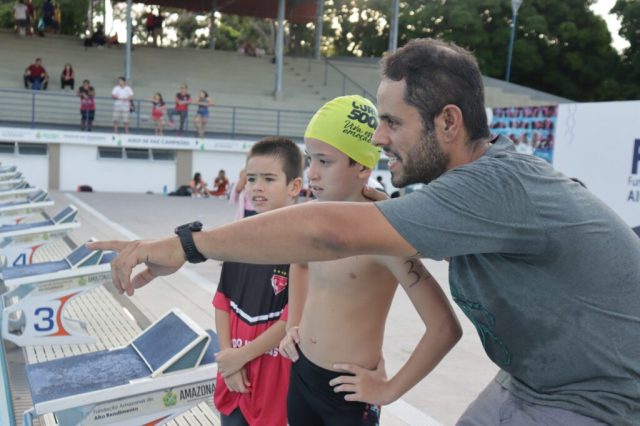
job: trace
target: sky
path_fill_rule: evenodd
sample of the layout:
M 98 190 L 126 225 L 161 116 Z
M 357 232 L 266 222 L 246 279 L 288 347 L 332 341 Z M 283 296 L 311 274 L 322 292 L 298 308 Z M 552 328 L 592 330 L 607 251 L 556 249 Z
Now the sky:
M 609 10 L 616 4 L 616 0 L 598 0 L 591 8 L 595 13 L 602 16 L 605 20 L 612 36 L 613 41 L 612 45 L 619 51 L 620 51 L 627 47 L 629 43 L 618 35 L 618 31 L 620 27 L 620 23 L 616 16 L 608 14 Z

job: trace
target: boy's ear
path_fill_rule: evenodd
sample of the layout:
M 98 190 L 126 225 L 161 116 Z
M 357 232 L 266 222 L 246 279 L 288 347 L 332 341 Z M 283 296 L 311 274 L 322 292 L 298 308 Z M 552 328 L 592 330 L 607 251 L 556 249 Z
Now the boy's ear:
M 361 179 L 369 179 L 370 175 L 371 177 L 372 169 L 362 165 L 358 165 L 359 168 L 360 166 L 360 170 L 358 173 L 358 177 Z
M 288 186 L 288 195 L 295 198 L 299 196 L 301 190 L 303 185 L 303 181 L 301 177 L 297 177 L 290 182 Z

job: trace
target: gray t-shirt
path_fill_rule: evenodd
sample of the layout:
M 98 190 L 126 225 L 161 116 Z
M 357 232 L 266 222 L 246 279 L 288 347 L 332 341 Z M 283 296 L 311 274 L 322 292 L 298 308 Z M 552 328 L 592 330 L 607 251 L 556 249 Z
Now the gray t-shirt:
M 500 136 L 484 156 L 471 163 L 452 169 L 420 190 L 405 197 L 378 203 L 378 207 L 395 229 L 425 257 L 439 259 L 450 257 L 450 288 L 455 301 L 474 324 L 488 355 L 502 369 L 496 379 L 517 396 L 531 402 L 563 408 L 615 425 L 640 425 L 640 240 L 614 212 L 587 190 L 555 170 L 546 162 L 533 156 L 516 153 L 509 139 Z

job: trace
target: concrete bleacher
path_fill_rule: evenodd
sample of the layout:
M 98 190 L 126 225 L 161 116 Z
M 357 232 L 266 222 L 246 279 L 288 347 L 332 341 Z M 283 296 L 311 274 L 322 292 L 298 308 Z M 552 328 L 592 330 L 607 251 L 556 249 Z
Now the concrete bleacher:
M 201 50 L 186 48 L 156 48 L 145 46 L 135 46 L 132 56 L 132 85 L 137 98 L 146 99 L 160 91 L 169 102 L 182 82 L 187 82 L 193 96 L 201 89 L 207 90 L 218 104 L 245 107 L 287 109 L 313 111 L 325 101 L 343 93 L 343 87 L 348 94 L 361 92 L 360 88 L 347 82 L 345 88 L 342 76 L 333 67 L 326 72 L 325 60 L 285 57 L 283 71 L 283 97 L 277 100 L 273 98 L 275 67 L 270 56 L 251 58 L 236 52 Z M 99 96 L 109 96 L 117 76 L 124 74 L 124 47 L 85 49 L 78 38 L 55 35 L 19 38 L 7 30 L 0 32 L 0 56 L 12 59 L 4 63 L 0 70 L 0 89 L 22 89 L 22 72 L 39 55 L 51 77 L 49 92 L 59 92 L 59 75 L 66 62 L 72 63 L 76 74 L 77 85 L 84 78 L 90 79 Z M 565 102 L 569 100 L 517 85 L 486 77 L 485 81 L 487 106 L 493 107 Z M 330 61 L 333 65 L 371 94 L 375 95 L 380 76 L 378 59 L 337 58 Z M 325 72 L 328 78 L 325 86 Z
M 363 94 L 363 89 L 374 98 L 376 93 L 381 74 L 379 63 L 379 58 L 332 58 L 329 62 L 333 65 L 328 70 L 324 60 L 312 60 L 300 58 L 288 58 L 289 65 L 289 71 L 300 75 L 299 79 L 305 79 L 309 84 L 313 84 L 317 92 L 326 99 L 341 95 L 343 84 L 349 93 Z M 485 102 L 487 107 L 529 106 L 572 102 L 571 100 L 533 89 L 493 78 L 484 76 L 483 80 L 485 85 Z M 348 80 L 344 82 L 341 73 L 359 85 L 357 86 Z
M 217 104 L 264 108 L 295 109 L 304 108 L 312 110 L 321 104 L 322 99 L 294 76 L 285 65 L 283 80 L 283 99 L 275 100 L 273 96 L 275 76 L 275 67 L 270 57 L 253 58 L 234 52 L 202 50 L 187 48 L 165 48 L 161 49 L 145 46 L 133 46 L 131 70 L 131 84 L 137 98 L 149 98 L 156 92 L 161 92 L 166 100 L 172 100 L 181 83 L 186 82 L 193 97 L 201 89 L 207 90 Z M 75 70 L 77 87 L 84 78 L 91 80 L 98 96 L 109 96 L 118 76 L 124 75 L 125 46 L 108 48 L 84 48 L 80 39 L 57 35 L 19 38 L 7 31 L 0 31 L 0 56 L 12 59 L 4 63 L 0 70 L 0 89 L 22 89 L 22 75 L 25 68 L 37 57 L 42 57 L 44 65 L 50 75 L 49 92 L 60 92 L 59 75 L 65 63 L 70 62 Z

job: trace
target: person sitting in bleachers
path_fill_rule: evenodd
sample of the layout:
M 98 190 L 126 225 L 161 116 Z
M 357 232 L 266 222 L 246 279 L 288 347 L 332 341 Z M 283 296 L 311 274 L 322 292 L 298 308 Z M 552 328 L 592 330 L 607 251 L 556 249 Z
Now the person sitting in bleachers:
M 70 87 L 73 92 L 74 89 L 75 79 L 74 72 L 73 68 L 70 63 L 66 63 L 61 73 L 61 90 L 64 90 L 66 86 Z
M 29 87 L 29 83 L 31 83 L 31 88 L 34 90 L 46 90 L 48 86 L 48 81 L 49 77 L 45 69 L 42 64 L 42 58 L 36 58 L 35 62 L 26 68 L 23 77 L 24 86 L 27 90 Z

